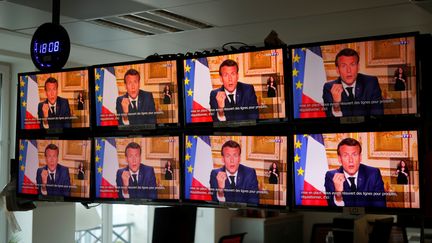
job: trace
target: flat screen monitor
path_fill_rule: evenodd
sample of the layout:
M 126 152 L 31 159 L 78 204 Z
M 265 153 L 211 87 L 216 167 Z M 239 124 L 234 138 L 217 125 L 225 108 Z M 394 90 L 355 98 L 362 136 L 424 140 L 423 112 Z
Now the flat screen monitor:
M 87 68 L 78 68 L 76 69 L 69 69 L 58 72 L 46 73 L 38 72 L 18 74 L 18 106 L 20 110 L 17 113 L 17 128 L 19 131 L 33 129 L 52 131 L 63 131 L 63 129 L 78 128 L 88 128 L 90 125 L 89 84 L 89 77 Z
M 121 137 L 97 137 L 95 140 L 95 175 L 96 199 L 123 200 L 128 200 L 132 201 L 136 200 L 147 201 L 164 200 L 171 201 L 179 199 L 180 176 L 179 169 L 179 138 L 171 136 L 162 136 L 158 137 L 137 137 L 131 138 Z
M 184 93 L 185 117 L 186 124 L 198 124 L 203 123 L 237 125 L 241 122 L 254 122 L 267 120 L 280 120 L 286 118 L 285 96 L 285 73 L 284 66 L 286 59 L 286 48 L 275 48 L 271 49 L 252 50 L 233 53 L 228 53 L 205 55 L 185 59 L 183 63 L 184 67 L 183 89 Z
M 156 207 L 154 212 L 154 216 L 152 238 L 152 243 L 170 243 L 174 242 L 181 243 L 193 243 L 195 238 L 196 219 L 197 211 L 196 207 L 192 206 L 180 205 L 182 206 L 168 207 Z
M 184 170 L 185 179 L 184 194 L 186 200 L 217 205 L 225 207 L 277 207 L 281 208 L 287 206 L 287 137 L 283 136 L 200 136 L 186 135 L 185 140 L 185 147 Z
M 18 142 L 18 165 L 18 180 L 17 191 L 20 196 L 25 196 L 37 199 L 59 201 L 72 199 L 81 200 L 90 199 L 91 163 L 91 140 L 70 140 L 48 139 L 20 139 Z
M 340 133 L 306 134 L 295 134 L 294 141 L 293 175 L 295 188 L 295 206 L 323 207 L 327 208 L 350 207 L 363 207 L 381 210 L 386 208 L 401 209 L 420 209 L 420 195 L 418 139 L 418 134 L 416 130 L 404 130 L 402 131 L 356 132 Z
M 418 91 L 416 59 L 416 33 L 410 33 L 388 36 L 381 36 L 358 39 L 306 44 L 290 46 L 292 69 L 293 115 L 294 119 L 313 118 L 334 118 L 359 116 L 364 117 L 373 117 L 409 115 L 414 115 L 418 113 Z
M 95 120 L 97 127 L 119 127 L 124 129 L 131 128 L 153 128 L 157 126 L 178 125 L 178 103 L 177 60 L 169 60 L 150 62 L 143 61 L 139 62 L 99 65 L 94 67 L 94 84 L 96 113 Z

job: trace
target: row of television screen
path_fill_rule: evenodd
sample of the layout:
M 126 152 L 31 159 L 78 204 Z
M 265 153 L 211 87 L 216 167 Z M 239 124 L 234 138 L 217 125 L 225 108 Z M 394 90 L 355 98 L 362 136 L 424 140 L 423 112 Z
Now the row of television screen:
M 39 139 L 19 139 L 17 153 L 18 182 L 17 191 L 19 196 L 36 200 L 83 201 L 149 203 L 197 203 L 203 205 L 229 207 L 302 208 L 338 208 L 342 206 L 354 206 L 375 209 L 419 209 L 421 189 L 420 180 L 421 163 L 417 130 L 394 130 L 390 131 L 298 134 L 288 136 L 202 135 L 130 137 L 99 137 L 83 140 Z M 352 182 L 350 177 L 356 177 Z
M 316 118 L 337 120 L 341 117 L 359 116 L 376 117 L 418 114 L 418 76 L 416 52 L 416 33 L 393 35 L 290 46 L 288 53 L 286 47 L 253 49 L 243 49 L 235 52 L 211 53 L 190 56 L 166 58 L 158 61 L 145 60 L 126 63 L 105 64 L 50 73 L 19 73 L 18 100 L 18 130 L 80 128 L 96 127 L 109 130 L 114 127 L 133 128 L 202 124 L 236 124 L 240 121 L 286 121 L 290 119 Z

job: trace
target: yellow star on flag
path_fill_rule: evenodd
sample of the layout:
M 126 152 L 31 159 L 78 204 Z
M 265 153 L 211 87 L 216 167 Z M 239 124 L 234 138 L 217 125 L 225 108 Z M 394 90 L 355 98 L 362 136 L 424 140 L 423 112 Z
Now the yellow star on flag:
M 191 67 L 188 65 L 186 65 L 185 68 L 185 72 L 190 72 Z
M 98 101 L 98 102 L 102 102 L 102 96 L 100 95 L 97 97 Z
M 24 150 L 24 146 L 21 142 L 20 146 L 20 150 Z
M 101 173 L 102 171 L 102 167 L 99 166 L 98 169 L 98 173 Z
M 297 163 L 299 163 L 300 159 L 300 155 L 299 157 L 297 153 L 294 158 L 294 162 Z
M 304 171 L 302 167 L 301 167 L 297 170 L 298 174 L 298 175 L 302 175 L 303 176 L 304 175 Z
M 185 155 L 185 160 L 188 161 L 190 160 L 191 156 L 188 154 Z
M 26 107 L 26 103 L 27 105 L 26 101 L 23 101 L 22 104 L 23 107 Z
M 296 85 L 296 89 L 301 89 L 303 84 L 302 84 L 300 80 L 298 81 L 297 81 Z
M 193 169 L 193 168 L 190 164 L 187 168 L 188 172 L 191 173 L 192 173 Z
M 188 96 L 192 96 L 193 94 L 193 92 L 190 88 L 187 92 Z
M 302 51 L 306 51 L 306 48 L 301 48 Z
M 293 62 L 296 63 L 294 62 L 299 62 L 300 61 L 300 57 L 301 56 L 297 55 L 297 52 L 293 57 Z
M 101 86 L 97 85 L 96 84 L 95 89 L 96 92 L 99 91 L 100 87 Z
M 185 85 L 188 85 L 190 81 L 187 77 L 186 77 L 184 81 Z
M 99 72 L 96 72 L 95 77 L 96 80 L 99 80 L 101 76 Z
M 20 82 L 20 86 L 23 87 L 25 86 L 25 82 L 21 80 Z
M 297 69 L 293 69 L 292 73 L 293 77 L 297 77 L 299 72 Z
M 194 136 L 192 137 L 196 139 L 199 137 L 196 135 Z
M 186 143 L 186 148 L 191 148 L 192 147 L 192 143 L 188 140 Z
M 20 97 L 24 97 L 25 94 L 22 90 L 20 93 Z
M 98 144 L 96 144 L 96 151 L 99 151 L 101 148 L 102 147 Z
M 307 137 L 309 135 L 307 134 L 303 134 L 303 137 Z
M 20 168 L 21 171 L 24 171 L 25 170 L 25 166 L 23 165 L 21 165 Z
M 97 155 L 95 158 L 95 162 L 99 162 L 100 160 L 100 159 Z
M 19 161 L 22 161 L 23 157 L 21 154 L 19 157 Z
M 301 148 L 302 144 L 301 142 L 297 140 L 295 143 L 295 148 L 298 149 L 296 148 Z

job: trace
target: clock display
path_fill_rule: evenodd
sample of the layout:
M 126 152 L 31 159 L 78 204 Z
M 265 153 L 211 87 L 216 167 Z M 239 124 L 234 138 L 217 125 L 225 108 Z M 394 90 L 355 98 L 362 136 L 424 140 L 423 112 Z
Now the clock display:
M 31 44 L 30 50 L 33 63 L 39 70 L 46 71 L 52 71 L 61 69 L 66 63 L 68 59 L 70 50 L 70 42 L 69 37 L 65 29 L 61 25 L 52 23 L 45 23 L 38 28 L 34 34 L 32 39 Z

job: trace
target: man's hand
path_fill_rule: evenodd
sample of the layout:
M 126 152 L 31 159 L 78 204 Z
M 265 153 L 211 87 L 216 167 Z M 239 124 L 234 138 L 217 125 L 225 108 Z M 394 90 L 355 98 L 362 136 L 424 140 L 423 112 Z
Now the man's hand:
M 131 176 L 129 171 L 123 171 L 121 176 L 123 184 L 123 186 L 127 188 L 129 185 L 129 180 Z
M 342 192 L 343 190 L 343 183 L 344 183 L 346 179 L 344 173 L 335 173 L 333 177 L 333 181 L 336 193 L 337 192 Z
M 223 189 L 225 189 L 225 182 L 227 178 L 227 176 L 226 172 L 219 171 L 216 177 L 218 185 L 218 192 L 217 192 L 219 197 L 224 197 L 224 194 Z
M 331 89 L 330 91 L 332 95 L 333 101 L 335 103 L 340 103 L 342 99 L 342 96 L 343 88 L 342 84 L 333 84 Z
M 123 108 L 123 113 L 128 114 L 129 112 L 129 106 L 130 102 L 129 98 L 123 97 L 121 102 L 122 110 Z
M 49 107 L 48 103 L 44 103 L 42 106 L 43 117 L 46 118 L 48 117 Z
M 48 170 L 44 169 L 45 170 L 42 170 L 41 174 L 42 184 L 45 185 L 47 184 L 48 176 L 49 172 L 48 174 Z
M 216 98 L 218 106 L 219 109 L 223 109 L 225 106 L 226 93 L 223 91 L 219 91 L 216 96 Z

